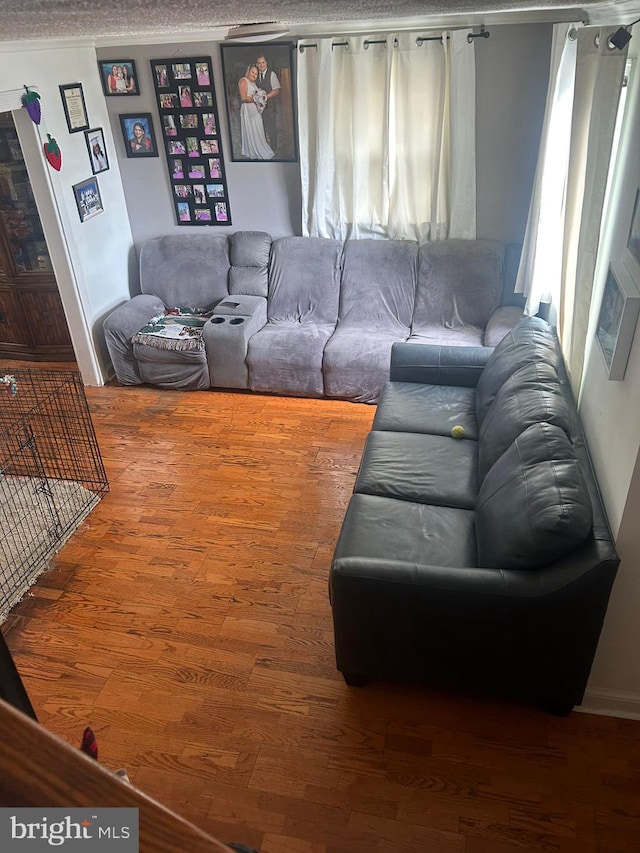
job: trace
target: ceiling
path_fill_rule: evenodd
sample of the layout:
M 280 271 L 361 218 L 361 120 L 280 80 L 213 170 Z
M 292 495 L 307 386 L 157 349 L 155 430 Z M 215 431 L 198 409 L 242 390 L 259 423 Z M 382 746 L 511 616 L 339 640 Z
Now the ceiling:
M 287 26 L 293 36 L 356 30 L 362 32 L 394 28 L 424 29 L 443 26 L 465 26 L 526 21 L 580 20 L 598 24 L 630 23 L 640 15 L 640 0 L 583 0 L 577 3 L 570 0 L 276 0 L 269 2 L 260 0 L 113 0 L 0 0 L 0 42 L 48 39 L 62 40 L 79 38 L 95 40 L 99 44 L 125 44 L 143 41 L 175 41 L 177 36 L 189 33 L 207 34 L 212 39 L 223 39 L 228 28 L 244 23 L 276 21 Z

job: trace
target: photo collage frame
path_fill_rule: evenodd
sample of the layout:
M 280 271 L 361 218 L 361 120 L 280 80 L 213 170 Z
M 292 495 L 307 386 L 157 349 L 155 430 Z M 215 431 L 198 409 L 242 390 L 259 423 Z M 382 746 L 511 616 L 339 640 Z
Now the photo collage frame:
M 226 226 L 232 223 L 211 61 L 209 57 L 175 57 L 150 61 L 167 160 L 170 181 L 178 225 Z

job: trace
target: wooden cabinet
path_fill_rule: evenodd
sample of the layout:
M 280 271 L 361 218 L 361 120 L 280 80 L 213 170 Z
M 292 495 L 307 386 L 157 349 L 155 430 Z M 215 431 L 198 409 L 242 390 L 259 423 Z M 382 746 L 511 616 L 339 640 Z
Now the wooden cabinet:
M 0 357 L 16 359 L 41 360 L 71 360 L 75 358 L 67 323 L 15 127 L 10 112 L 0 113 Z

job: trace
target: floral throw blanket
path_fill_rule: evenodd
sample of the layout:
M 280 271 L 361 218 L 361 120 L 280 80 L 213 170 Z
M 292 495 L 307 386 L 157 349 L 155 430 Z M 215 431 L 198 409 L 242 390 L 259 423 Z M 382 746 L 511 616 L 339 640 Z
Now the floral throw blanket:
M 207 320 L 212 316 L 212 312 L 201 309 L 180 306 L 175 308 L 167 309 L 162 313 L 155 316 L 133 336 L 132 343 L 154 346 L 158 348 L 179 351 L 204 349 L 203 328 Z

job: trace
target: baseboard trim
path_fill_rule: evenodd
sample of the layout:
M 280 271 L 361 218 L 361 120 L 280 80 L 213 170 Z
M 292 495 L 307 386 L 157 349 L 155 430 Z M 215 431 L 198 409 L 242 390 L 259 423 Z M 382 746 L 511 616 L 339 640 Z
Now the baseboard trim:
M 582 704 L 574 708 L 575 712 L 586 713 L 630 719 L 640 719 L 640 695 L 633 693 L 628 693 L 601 688 L 586 691 Z

